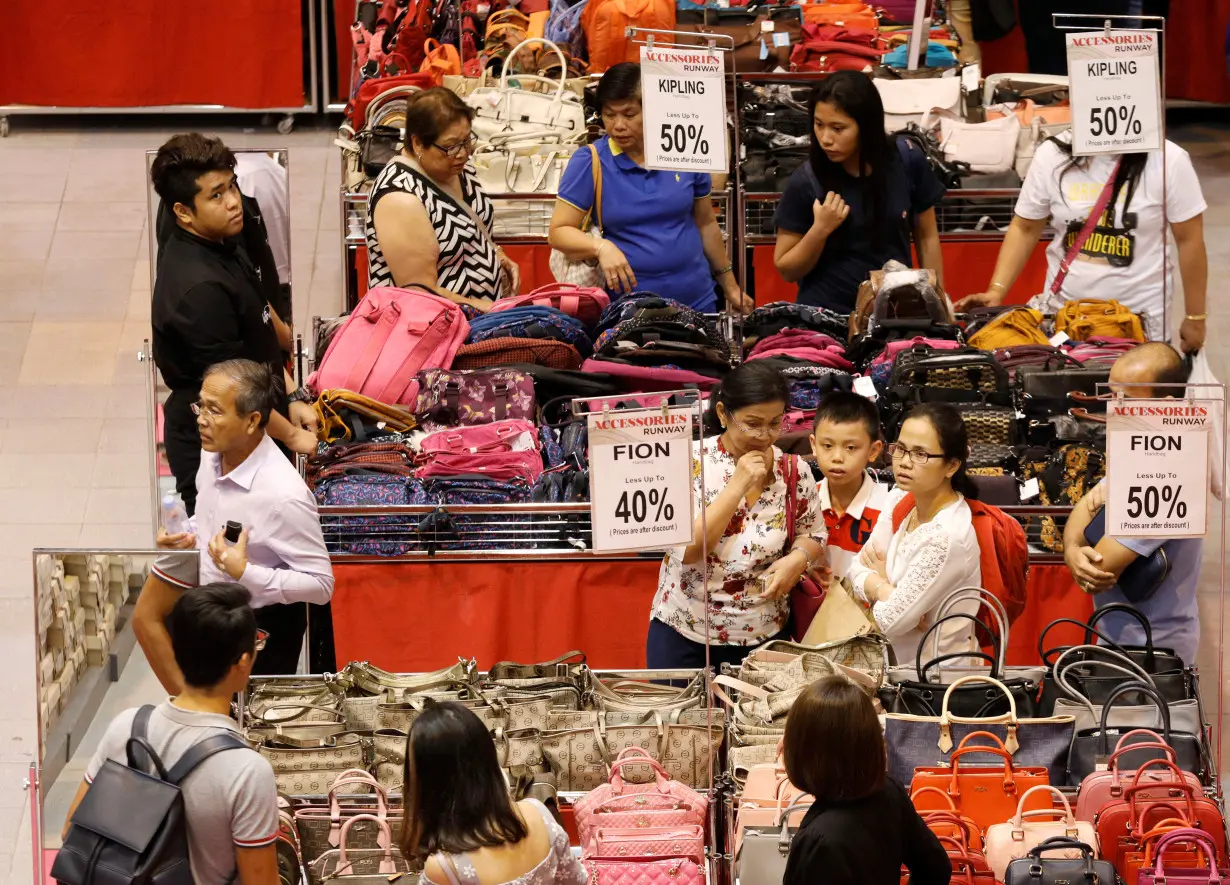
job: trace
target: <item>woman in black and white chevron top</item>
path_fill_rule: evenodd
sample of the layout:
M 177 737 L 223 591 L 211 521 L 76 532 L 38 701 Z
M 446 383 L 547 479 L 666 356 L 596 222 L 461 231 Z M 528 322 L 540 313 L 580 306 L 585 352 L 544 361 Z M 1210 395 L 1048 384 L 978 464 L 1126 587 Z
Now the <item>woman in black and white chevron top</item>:
M 519 269 L 493 241 L 490 232 L 494 211 L 469 162 L 476 140 L 471 130 L 472 111 L 451 91 L 435 87 L 412 96 L 407 104 L 404 150 L 392 159 L 376 179 L 369 198 L 366 231 L 370 287 L 419 285 L 429 287 L 451 300 L 485 312 L 497 297 L 518 293 Z

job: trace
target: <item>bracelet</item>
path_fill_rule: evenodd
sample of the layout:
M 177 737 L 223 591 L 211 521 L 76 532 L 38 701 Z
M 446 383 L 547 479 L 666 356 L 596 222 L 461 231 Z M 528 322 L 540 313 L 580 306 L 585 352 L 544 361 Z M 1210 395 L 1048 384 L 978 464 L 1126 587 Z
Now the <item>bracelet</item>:
M 1202 313 L 1200 314 L 1190 314 L 1186 315 L 1185 319 L 1189 321 L 1198 322 L 1203 322 L 1207 320 L 1207 313 Z
M 810 555 L 806 549 L 797 544 L 796 544 L 791 547 L 791 552 L 803 552 L 807 563 L 806 567 L 809 571 L 813 567 L 814 563 Z
M 715 279 L 724 275 L 725 274 L 733 271 L 733 264 L 727 264 L 725 267 L 711 272 L 712 277 Z
M 1006 292 L 1008 287 L 1001 283 L 993 281 L 989 284 L 988 289 L 997 289 Z

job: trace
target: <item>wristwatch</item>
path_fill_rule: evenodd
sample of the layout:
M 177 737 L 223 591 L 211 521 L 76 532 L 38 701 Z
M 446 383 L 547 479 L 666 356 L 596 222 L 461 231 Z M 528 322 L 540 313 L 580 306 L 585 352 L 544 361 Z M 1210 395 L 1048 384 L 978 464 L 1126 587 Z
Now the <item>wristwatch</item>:
M 289 395 L 288 399 L 289 403 L 300 402 L 311 404 L 315 399 L 309 390 L 305 386 L 301 386 Z

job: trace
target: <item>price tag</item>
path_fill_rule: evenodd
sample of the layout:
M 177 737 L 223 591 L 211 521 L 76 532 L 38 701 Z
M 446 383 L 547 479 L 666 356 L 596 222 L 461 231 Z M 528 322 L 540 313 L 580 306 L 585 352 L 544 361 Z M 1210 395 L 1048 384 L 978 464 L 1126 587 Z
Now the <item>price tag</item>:
M 642 98 L 647 169 L 705 172 L 728 172 L 726 110 L 726 81 L 724 61 L 720 50 L 670 46 L 643 47 L 641 53 Z
M 1214 404 L 1208 401 L 1172 399 L 1114 399 L 1107 403 L 1107 536 L 1118 537 L 1172 538 L 1203 537 L 1207 530 L 1209 433 L 1213 427 Z
M 692 435 L 695 413 L 690 408 L 671 409 L 664 413 L 662 409 L 593 413 L 588 416 L 590 459 L 591 513 L 594 551 L 614 551 L 656 549 L 692 542 Z
M 1049 340 L 1050 346 L 1055 347 L 1059 347 L 1070 339 L 1068 335 L 1065 332 L 1061 331 L 1055 333 Z
M 790 34 L 786 32 L 775 32 L 773 36 L 773 42 L 775 47 L 788 47 L 791 45 L 790 40 Z
M 765 19 L 760 22 L 761 32 L 770 32 L 774 31 L 775 25 L 774 21 L 771 19 Z
M 1162 148 L 1162 109 L 1158 57 L 1158 33 L 1134 29 L 1072 33 L 1065 34 L 1072 113 L 1073 153 L 1079 155 L 1151 151 Z
M 1022 502 L 1028 501 L 1037 498 L 1040 493 L 1040 484 L 1037 477 L 1033 477 L 1026 481 L 1021 485 L 1020 498 Z
M 878 400 L 878 392 L 872 379 L 868 376 L 859 376 L 854 379 L 853 386 L 853 391 L 866 398 L 872 401 Z

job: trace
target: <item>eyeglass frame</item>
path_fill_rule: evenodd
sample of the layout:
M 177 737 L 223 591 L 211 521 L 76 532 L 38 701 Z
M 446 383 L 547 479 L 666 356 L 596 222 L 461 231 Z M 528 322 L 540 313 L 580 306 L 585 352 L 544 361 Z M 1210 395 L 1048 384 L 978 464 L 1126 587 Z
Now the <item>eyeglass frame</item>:
M 946 460 L 946 456 L 941 453 L 937 454 L 921 450 L 914 452 L 900 443 L 894 442 L 886 446 L 890 459 L 904 461 L 908 455 L 911 464 L 924 467 L 934 459 Z
M 190 409 L 195 416 L 200 417 L 204 415 L 208 420 L 212 421 L 225 416 L 225 413 L 213 407 L 208 407 L 202 406 L 202 401 L 198 400 L 190 404 Z
M 437 143 L 433 142 L 429 146 L 440 151 L 451 159 L 456 159 L 461 156 L 464 151 L 473 154 L 480 140 L 476 133 L 471 131 L 468 137 L 457 144 L 447 148 Z
M 750 428 L 740 420 L 732 418 L 732 423 L 736 426 L 739 431 L 745 435 L 760 438 L 763 434 L 773 438 L 780 437 L 785 431 L 785 415 L 783 415 L 781 420 L 775 425 L 759 428 Z

